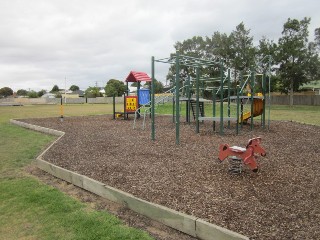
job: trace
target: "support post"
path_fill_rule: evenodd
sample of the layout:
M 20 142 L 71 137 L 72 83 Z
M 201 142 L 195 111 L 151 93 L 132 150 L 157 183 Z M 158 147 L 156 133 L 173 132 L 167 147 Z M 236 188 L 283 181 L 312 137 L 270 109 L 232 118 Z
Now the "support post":
M 223 66 L 221 61 L 220 64 L 220 79 L 221 77 L 220 86 L 220 135 L 223 135 L 224 134 L 224 130 L 223 127 L 224 129 L 223 114 L 223 83 L 224 85 L 223 80 L 223 75 L 224 77 L 223 70 Z
M 240 118 L 239 109 L 239 104 L 240 106 L 239 97 L 239 85 L 237 85 L 236 89 L 237 97 L 237 101 L 236 99 L 237 103 L 236 116 L 237 117 L 236 124 L 236 133 L 238 136 L 239 132 L 239 116 Z M 241 120 L 242 122 L 242 119 Z
M 212 109 L 212 114 L 214 118 L 216 115 L 216 92 L 214 88 L 212 91 L 212 100 L 213 104 Z M 216 121 L 213 121 L 213 131 L 215 131 L 215 127 Z
M 151 63 L 151 74 L 152 78 L 151 87 L 151 139 L 154 140 L 155 140 L 155 105 L 154 107 L 155 103 L 154 88 L 155 77 L 154 64 L 154 56 L 152 56 Z
M 264 130 L 265 128 L 265 114 L 266 110 L 265 112 L 266 100 L 266 75 L 264 72 L 262 82 L 262 90 L 263 100 L 262 98 L 263 103 L 263 107 L 262 120 L 262 126 Z
M 186 89 L 186 95 L 187 99 L 186 104 L 186 119 L 187 123 L 190 123 L 190 75 L 188 75 Z
M 199 133 L 199 77 L 200 79 L 199 67 L 197 67 L 196 70 L 196 133 Z
M 230 69 L 228 69 L 228 74 L 227 78 L 228 84 L 228 117 L 230 117 L 230 90 L 231 86 L 230 77 Z M 228 129 L 230 129 L 230 120 L 228 120 Z
M 270 118 L 271 102 L 271 92 L 270 94 L 271 86 L 271 55 L 269 55 L 268 73 L 268 131 L 270 128 Z
M 124 115 L 124 119 L 128 119 L 128 114 L 126 112 L 126 96 L 129 96 L 130 91 L 129 90 L 129 84 L 127 81 L 127 87 L 125 91 L 126 92 L 125 97 L 125 102 L 124 100 L 125 104 L 124 109 L 125 114 Z
M 63 117 L 64 113 L 63 104 L 63 99 L 61 95 L 60 111 L 60 121 L 63 122 L 63 121 L 64 115 Z
M 172 100 L 172 122 L 175 123 L 175 96 L 173 93 Z
M 179 99 L 179 88 L 180 74 L 179 57 L 179 53 L 177 53 L 176 58 L 176 81 L 175 98 L 175 117 L 176 135 L 176 144 L 179 145 L 180 141 L 180 122 Z
M 115 119 L 115 94 L 113 94 L 113 119 Z
M 240 104 L 239 102 L 240 106 L 240 118 L 241 122 L 240 127 L 242 130 L 243 126 L 243 98 L 241 98 L 241 101 L 239 98 Z M 241 70 L 240 75 L 240 83 L 239 96 L 242 95 L 243 95 L 243 90 L 241 90 L 241 89 L 243 85 L 243 73 Z
M 255 91 L 254 93 L 255 81 L 255 72 L 253 66 L 251 66 L 251 122 L 250 129 L 253 130 L 253 126 L 254 120 L 253 122 L 254 112 L 253 114 L 254 110 L 254 97 Z
M 140 106 L 139 101 L 140 103 L 139 95 L 140 93 L 141 83 L 139 80 L 137 83 L 137 108 L 139 109 L 137 113 L 138 113 L 138 118 L 140 118 Z
M 126 102 L 127 98 L 126 97 L 127 91 L 125 91 L 124 94 L 124 119 L 126 120 L 128 117 L 126 110 Z

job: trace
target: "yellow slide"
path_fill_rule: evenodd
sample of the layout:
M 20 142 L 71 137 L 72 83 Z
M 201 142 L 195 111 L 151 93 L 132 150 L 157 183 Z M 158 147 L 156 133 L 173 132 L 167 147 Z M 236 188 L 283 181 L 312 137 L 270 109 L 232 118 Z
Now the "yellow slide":
M 253 101 L 253 117 L 255 117 L 261 115 L 263 112 L 263 99 L 256 99 L 256 97 Z M 241 120 L 241 115 L 240 118 L 240 122 L 244 122 L 248 122 L 246 121 L 251 117 L 251 113 L 250 111 L 243 114 L 243 116 L 242 121 Z

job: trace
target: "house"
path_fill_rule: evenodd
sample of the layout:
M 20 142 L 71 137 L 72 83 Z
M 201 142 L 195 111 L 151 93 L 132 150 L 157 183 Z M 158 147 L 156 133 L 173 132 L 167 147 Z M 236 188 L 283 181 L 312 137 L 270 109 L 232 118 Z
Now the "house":
M 299 90 L 300 90 L 304 93 L 302 94 L 311 95 L 320 95 L 320 80 L 314 80 L 316 81 L 312 81 L 307 84 L 305 84 L 302 86 L 301 86 Z
M 68 94 L 67 92 L 68 96 L 74 95 L 72 96 L 80 97 L 84 97 L 84 91 L 80 90 L 75 90 L 77 91 L 74 91 Z
M 56 94 L 52 93 L 48 93 L 50 92 L 44 94 L 40 97 L 43 98 L 55 98 Z
M 136 94 L 137 91 L 137 87 L 128 86 L 129 92 L 129 94 Z

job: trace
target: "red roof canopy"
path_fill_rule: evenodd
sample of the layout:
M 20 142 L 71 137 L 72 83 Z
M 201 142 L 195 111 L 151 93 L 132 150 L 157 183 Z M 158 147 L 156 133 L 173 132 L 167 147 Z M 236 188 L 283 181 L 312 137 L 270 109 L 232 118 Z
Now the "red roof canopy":
M 146 73 L 142 72 L 131 71 L 127 77 L 125 81 L 128 82 L 140 82 L 142 81 L 151 82 L 151 79 Z

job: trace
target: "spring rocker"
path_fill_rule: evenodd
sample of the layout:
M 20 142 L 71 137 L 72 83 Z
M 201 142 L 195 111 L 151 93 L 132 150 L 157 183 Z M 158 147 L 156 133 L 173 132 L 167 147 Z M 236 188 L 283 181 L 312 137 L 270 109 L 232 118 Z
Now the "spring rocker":
M 230 147 L 228 144 L 221 144 L 219 148 L 219 157 L 218 157 L 221 162 L 227 158 L 232 156 L 232 160 L 237 160 L 239 162 L 234 165 L 238 165 L 238 168 L 233 170 L 238 173 L 240 171 L 241 173 L 241 170 L 239 170 L 239 164 L 242 162 L 238 160 L 242 160 L 244 164 L 249 166 L 250 169 L 254 172 L 258 172 L 259 168 L 257 163 L 256 160 L 257 159 L 259 155 L 264 157 L 265 155 L 266 157 L 266 152 L 261 146 L 261 137 L 257 137 L 249 140 L 247 145 L 246 148 L 235 146 Z

